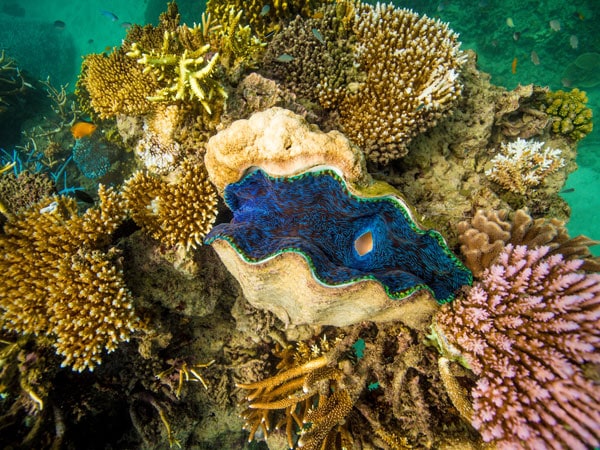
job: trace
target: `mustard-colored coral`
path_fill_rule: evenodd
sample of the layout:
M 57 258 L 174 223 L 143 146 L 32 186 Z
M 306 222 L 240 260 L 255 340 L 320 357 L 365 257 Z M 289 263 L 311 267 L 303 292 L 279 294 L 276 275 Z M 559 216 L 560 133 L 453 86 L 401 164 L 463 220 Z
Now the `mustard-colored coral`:
M 404 156 L 409 142 L 417 134 L 433 126 L 455 103 L 462 91 L 462 86 L 459 79 L 459 71 L 464 59 L 459 49 L 458 37 L 444 23 L 416 14 L 412 11 L 378 3 L 375 7 L 364 3 L 358 8 L 354 31 L 357 39 L 355 52 L 356 62 L 364 76 L 364 80 L 349 86 L 339 109 L 341 130 L 363 149 L 371 160 L 383 163 Z
M 154 238 L 168 245 L 175 246 L 181 246 L 187 249 L 200 245 L 204 236 L 209 232 L 216 217 L 217 194 L 207 177 L 202 163 L 192 158 L 188 158 L 182 162 L 180 170 L 171 174 L 175 179 L 170 182 L 142 172 L 135 173 L 125 184 L 123 194 L 127 201 L 133 220 Z
M 117 259 L 118 251 L 109 246 L 111 236 L 126 215 L 121 200 L 115 192 L 100 186 L 100 207 L 89 209 L 80 217 L 76 201 L 68 197 L 48 197 L 22 213 L 9 217 L 0 238 L 0 269 L 4 277 L 0 289 L 0 319 L 4 329 L 18 333 L 50 336 L 57 353 L 64 357 L 63 365 L 78 371 L 92 369 L 100 363 L 103 351 L 112 352 L 120 343 L 128 340 L 139 324 L 132 308 L 132 298 L 125 284 Z
M 109 54 L 91 54 L 85 57 L 78 82 L 78 96 L 85 99 L 87 98 L 92 109 L 102 119 L 114 117 L 119 114 L 137 115 L 147 113 L 153 110 L 155 106 L 149 99 L 159 87 L 158 82 L 153 74 L 144 73 L 143 66 L 136 64 L 135 60 L 128 58 L 122 50 L 116 49 Z
M 546 99 L 547 108 L 546 113 L 552 116 L 553 120 L 552 125 L 552 132 L 564 135 L 575 141 L 581 140 L 592 131 L 593 127 L 592 118 L 593 114 L 591 109 L 587 107 L 588 98 L 585 92 L 576 88 L 571 91 L 567 92 L 560 90 L 548 93 Z

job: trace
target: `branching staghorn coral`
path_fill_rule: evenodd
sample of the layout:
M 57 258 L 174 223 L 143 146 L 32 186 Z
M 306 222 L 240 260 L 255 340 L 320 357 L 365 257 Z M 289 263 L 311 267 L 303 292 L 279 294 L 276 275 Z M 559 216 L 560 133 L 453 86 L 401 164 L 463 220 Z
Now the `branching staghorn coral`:
M 88 209 L 81 217 L 77 213 L 77 203 L 69 197 L 51 197 L 41 201 L 22 213 L 9 217 L 0 240 L 3 256 L 0 260 L 0 267 L 5 278 L 0 288 L 0 318 L 5 329 L 19 333 L 50 336 L 57 353 L 64 357 L 63 365 L 78 371 L 91 370 L 101 362 L 101 354 L 105 351 L 112 352 L 120 342 L 129 341 L 132 332 L 139 328 L 138 318 L 134 315 L 132 298 L 125 284 L 117 260 L 119 253 L 110 243 L 111 235 L 126 216 L 122 201 L 114 191 L 101 186 L 99 190 L 100 207 Z
M 463 221 L 458 224 L 459 240 L 461 244 L 461 252 L 465 259 L 465 263 L 476 278 L 480 277 L 486 269 L 491 266 L 507 244 L 520 245 L 525 245 L 531 248 L 546 246 L 550 247 L 550 254 L 560 253 L 567 259 L 583 259 L 581 269 L 591 272 L 600 271 L 600 259 L 592 257 L 589 247 L 599 243 L 584 236 L 570 238 L 564 222 L 557 219 L 533 218 L 524 210 L 517 210 L 509 220 L 507 211 L 487 211 L 479 210 L 470 221 Z
M 549 255 L 549 248 L 544 246 L 534 249 L 509 244 L 491 267 L 485 270 L 481 280 L 474 285 L 463 298 L 442 307 L 435 320 L 434 330 L 441 342 L 447 358 L 463 361 L 479 378 L 471 393 L 473 400 L 472 424 L 482 434 L 484 441 L 494 443 L 500 448 L 562 448 L 583 449 L 600 444 L 600 392 L 597 382 L 587 378 L 582 369 L 584 363 L 600 363 L 600 334 L 597 323 L 600 312 L 600 275 L 581 273 L 582 260 L 566 260 L 560 253 Z
M 561 150 L 548 148 L 542 149 L 545 143 L 536 141 L 529 141 L 519 139 L 509 143 L 502 143 L 499 153 L 490 160 L 491 167 L 485 173 L 491 180 L 499 184 L 502 188 L 523 196 L 528 190 L 540 185 L 544 179 L 564 165 L 564 160 L 561 156 Z
M 196 159 L 188 158 L 182 162 L 179 170 L 171 175 L 175 179 L 170 182 L 142 172 L 137 173 L 127 180 L 124 186 L 123 194 L 134 221 L 153 237 L 168 245 L 173 246 L 179 245 L 186 249 L 193 248 L 202 243 L 202 239 L 211 228 L 216 216 L 217 194 L 205 173 L 203 164 Z

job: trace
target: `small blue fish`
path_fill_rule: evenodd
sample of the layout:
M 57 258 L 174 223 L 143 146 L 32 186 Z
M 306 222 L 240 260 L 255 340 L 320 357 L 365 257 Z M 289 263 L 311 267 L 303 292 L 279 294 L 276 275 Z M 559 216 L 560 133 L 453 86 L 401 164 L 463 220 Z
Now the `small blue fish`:
M 103 10 L 101 10 L 100 13 L 114 22 L 118 21 L 118 17 L 113 13 L 109 11 Z
M 294 58 L 293 56 L 286 53 L 284 53 L 280 55 L 275 59 L 279 62 L 281 62 L 285 63 L 290 62 L 294 60 Z
M 270 5 L 266 4 L 265 4 L 261 10 L 260 15 L 261 16 L 265 16 L 269 13 L 270 9 Z
M 311 30 L 316 39 L 323 44 L 325 44 L 325 40 L 324 40 L 323 36 L 319 30 L 315 28 L 311 28 L 313 29 Z

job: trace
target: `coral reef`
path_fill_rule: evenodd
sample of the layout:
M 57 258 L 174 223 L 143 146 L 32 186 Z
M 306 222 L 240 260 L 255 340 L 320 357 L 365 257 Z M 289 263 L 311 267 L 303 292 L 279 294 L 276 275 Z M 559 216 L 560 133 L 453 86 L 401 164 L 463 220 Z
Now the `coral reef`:
M 155 104 L 149 100 L 155 93 L 159 85 L 153 73 L 144 73 L 144 68 L 133 59 L 128 57 L 122 49 L 115 49 L 109 55 L 103 54 L 90 54 L 85 57 L 79 78 L 77 92 L 80 99 L 84 99 L 83 106 L 88 112 L 97 114 L 101 119 L 112 118 L 119 114 L 137 115 L 149 113 L 155 108 Z M 89 103 L 89 110 L 84 106 Z
M 322 5 L 331 2 L 331 0 L 291 0 L 287 1 L 273 0 L 254 0 L 250 1 L 232 0 L 225 1 L 215 0 L 208 0 L 206 6 L 207 13 L 215 17 L 219 23 L 223 23 L 232 12 L 237 14 L 239 10 L 243 12 L 243 19 L 246 24 L 250 26 L 252 30 L 262 37 L 281 29 L 284 24 L 299 15 L 303 17 L 308 17 L 315 13 L 316 9 Z
M 499 153 L 490 161 L 491 167 L 485 173 L 489 178 L 505 189 L 521 195 L 525 194 L 527 190 L 540 185 L 546 177 L 556 171 L 564 165 L 564 160 L 561 156 L 561 149 L 542 148 L 545 143 L 536 141 L 527 141 L 520 138 L 513 142 L 502 143 Z
M 260 167 L 269 174 L 275 176 L 287 176 L 299 173 L 320 165 L 333 166 L 340 170 L 347 181 L 360 186 L 366 186 L 372 181 L 366 170 L 366 164 L 362 152 L 343 135 L 335 130 L 325 134 L 314 128 L 302 117 L 286 109 L 276 107 L 253 114 L 250 118 L 233 122 L 230 126 L 208 140 L 205 158 L 205 164 L 211 180 L 221 193 L 225 186 L 239 180 L 250 167 Z
M 123 194 L 132 217 L 137 224 L 151 236 L 169 246 L 180 246 L 186 249 L 193 248 L 202 243 L 202 239 L 211 228 L 216 216 L 217 195 L 207 177 L 202 163 L 194 158 L 188 158 L 182 162 L 178 171 L 171 174 L 171 182 L 143 172 L 138 172 L 125 182 Z
M 580 273 L 581 260 L 565 260 L 561 254 L 548 255 L 549 247 L 542 246 L 535 249 L 509 244 L 464 297 L 442 307 L 435 320 L 436 331 L 449 346 L 452 357 L 457 358 L 456 351 L 479 378 L 471 393 L 473 398 L 473 426 L 480 431 L 485 442 L 496 442 L 499 448 L 512 448 L 523 445 L 533 448 L 571 448 L 583 449 L 600 444 L 600 433 L 597 426 L 600 421 L 600 397 L 597 382 L 586 377 L 581 367 L 584 363 L 599 363 L 600 334 L 597 325 L 600 314 L 600 275 Z
M 471 283 L 471 273 L 452 255 L 439 233 L 421 230 L 400 198 L 389 196 L 357 196 L 351 193 L 337 173 L 330 170 L 314 170 L 292 177 L 274 178 L 258 169 L 225 189 L 225 200 L 235 215 L 231 223 L 217 225 L 207 236 L 206 243 L 222 242 L 215 248 L 229 268 L 241 282 L 247 298 L 252 302 L 260 302 L 286 322 L 300 323 L 351 324 L 372 316 L 386 299 L 402 299 L 422 290 L 428 291 L 440 302 L 449 301 L 460 286 Z M 315 292 L 300 292 L 285 285 L 293 282 L 288 275 L 273 279 L 275 260 L 297 260 L 299 255 L 310 267 L 310 276 L 332 291 L 327 297 L 338 298 L 336 304 Z M 357 291 L 358 285 L 374 283 L 382 285 L 383 300 L 362 301 L 347 311 L 349 303 L 347 292 Z M 221 249 L 230 245 L 244 261 L 229 261 L 229 252 L 221 254 Z M 256 278 L 249 283 L 249 279 L 265 271 L 271 275 L 271 282 L 258 284 Z M 302 296 L 302 310 L 288 304 L 297 294 Z M 298 280 L 307 287 L 314 282 Z M 284 291 L 286 300 L 278 299 Z
M 592 256 L 589 247 L 599 243 L 584 236 L 570 238 L 564 222 L 556 219 L 532 218 L 525 209 L 516 210 L 509 221 L 507 211 L 490 211 L 478 210 L 471 220 L 459 222 L 457 227 L 461 249 L 465 264 L 472 272 L 475 277 L 479 278 L 494 262 L 507 244 L 518 245 L 525 245 L 530 248 L 545 246 L 549 248 L 549 255 L 560 253 L 566 260 L 577 259 L 583 260 L 581 269 L 591 272 L 600 272 L 600 258 Z
M 340 129 L 355 143 L 363 149 L 371 161 L 385 163 L 406 155 L 408 144 L 413 137 L 431 127 L 456 103 L 462 88 L 458 74 L 464 58 L 458 48 L 457 36 L 443 23 L 391 5 L 341 2 L 324 10 L 319 19 L 296 20 L 281 35 L 275 37 L 267 52 L 267 72 L 279 78 L 298 95 L 319 102 L 321 106 L 336 110 L 331 125 Z
M 326 334 L 292 344 L 280 339 L 273 352 L 278 361 L 271 376 L 258 375 L 258 381 L 236 383 L 244 392 L 242 415 L 251 440 L 263 435 L 270 448 L 409 448 L 414 445 L 420 448 L 477 448 L 477 439 L 472 437 L 452 409 L 448 409 L 449 401 L 442 392 L 434 353 L 423 344 L 423 335 L 412 335 L 410 330 L 395 323 L 378 324 L 364 323 L 359 326 L 329 331 Z M 446 447 L 453 442 L 455 447 Z
M 579 141 L 592 131 L 593 127 L 592 118 L 593 114 L 591 109 L 587 105 L 588 99 L 586 93 L 576 88 L 568 92 L 560 90 L 548 93 L 546 99 L 546 105 L 545 112 L 552 117 L 552 131 L 566 136 L 575 141 Z
M 41 201 L 22 213 L 9 218 L 0 237 L 3 257 L 0 261 L 5 278 L 0 289 L 0 305 L 3 328 L 14 332 L 50 336 L 51 344 L 64 359 L 63 364 L 79 371 L 93 368 L 100 364 L 103 351 L 112 352 L 120 342 L 127 341 L 139 325 L 132 307 L 132 298 L 124 282 L 117 258 L 119 253 L 114 247 L 109 247 L 110 237 L 125 216 L 121 201 L 114 191 L 100 187 L 100 207 L 87 210 L 81 217 L 77 213 L 77 203 L 68 197 L 51 197 Z
M 5 209 L 4 213 L 8 213 L 17 214 L 29 208 L 34 204 L 46 197 L 55 194 L 55 190 L 54 183 L 46 173 L 31 173 L 27 171 L 21 172 L 17 175 L 12 171 L 6 173 L 0 174 L 0 206 Z
M 354 66 L 353 45 L 356 39 L 352 31 L 355 15 L 355 2 L 345 1 L 321 8 L 320 15 L 308 18 L 298 17 L 273 37 L 267 48 L 260 71 L 277 80 L 286 88 L 304 99 L 327 109 L 337 109 L 347 90 L 359 81 L 358 72 Z
M 444 24 L 404 9 L 398 9 L 391 5 L 378 4 L 374 6 L 361 4 L 357 11 L 358 19 L 354 27 L 356 35 L 356 61 L 365 78 L 355 88 L 351 89 L 340 104 L 339 112 L 342 131 L 366 152 L 370 160 L 382 163 L 404 156 L 407 151 L 406 145 L 417 134 L 433 126 L 440 117 L 452 107 L 461 93 L 462 88 L 458 74 L 464 59 L 460 51 L 456 35 Z

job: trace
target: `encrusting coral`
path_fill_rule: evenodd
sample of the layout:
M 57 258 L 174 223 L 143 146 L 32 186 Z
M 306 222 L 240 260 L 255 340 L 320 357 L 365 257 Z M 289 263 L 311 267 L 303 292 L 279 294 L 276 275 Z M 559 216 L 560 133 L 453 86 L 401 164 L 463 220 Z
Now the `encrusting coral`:
M 91 370 L 101 362 L 101 356 L 104 351 L 112 352 L 119 343 L 129 340 L 132 332 L 139 328 L 139 322 L 133 310 L 132 298 L 125 284 L 117 259 L 119 252 L 113 247 L 109 247 L 111 235 L 126 216 L 120 197 L 114 191 L 101 186 L 99 190 L 100 207 L 88 209 L 81 217 L 77 213 L 77 203 L 69 197 L 48 197 L 21 213 L 9 217 L 0 238 L 1 257 L 0 264 L 4 278 L 0 288 L 0 310 L 3 329 L 25 334 L 49 335 L 57 353 L 64 357 L 63 365 L 78 371 Z
M 552 117 L 552 132 L 564 135 L 575 141 L 579 141 L 592 131 L 593 127 L 592 117 L 593 115 L 592 111 L 587 105 L 588 99 L 585 92 L 576 88 L 568 92 L 560 90 L 553 92 L 549 92 L 546 97 L 546 107 L 545 112 Z
M 464 297 L 442 307 L 435 319 L 434 331 L 439 337 L 448 358 L 463 361 L 479 378 L 471 393 L 473 400 L 472 423 L 486 442 L 493 442 L 500 448 L 521 448 L 583 449 L 600 445 L 600 392 L 597 381 L 587 378 L 582 369 L 584 363 L 600 364 L 600 332 L 597 325 L 600 314 L 600 274 L 587 274 L 580 271 L 582 260 L 566 260 L 560 253 L 549 255 L 549 247 L 543 246 L 534 249 L 509 244 Z
M 564 165 L 564 160 L 561 156 L 561 149 L 544 148 L 544 142 L 522 140 L 520 138 L 513 142 L 502 143 L 499 153 L 490 161 L 491 167 L 485 173 L 490 179 L 497 183 L 503 188 L 517 194 L 523 195 L 530 189 L 540 185 L 544 179 Z
M 217 195 L 205 172 L 203 164 L 194 158 L 187 158 L 182 162 L 178 171 L 171 173 L 171 182 L 139 171 L 124 183 L 123 194 L 134 221 L 145 231 L 154 238 L 169 246 L 180 246 L 186 249 L 192 248 L 202 243 L 202 239 L 211 228 L 216 216 Z

